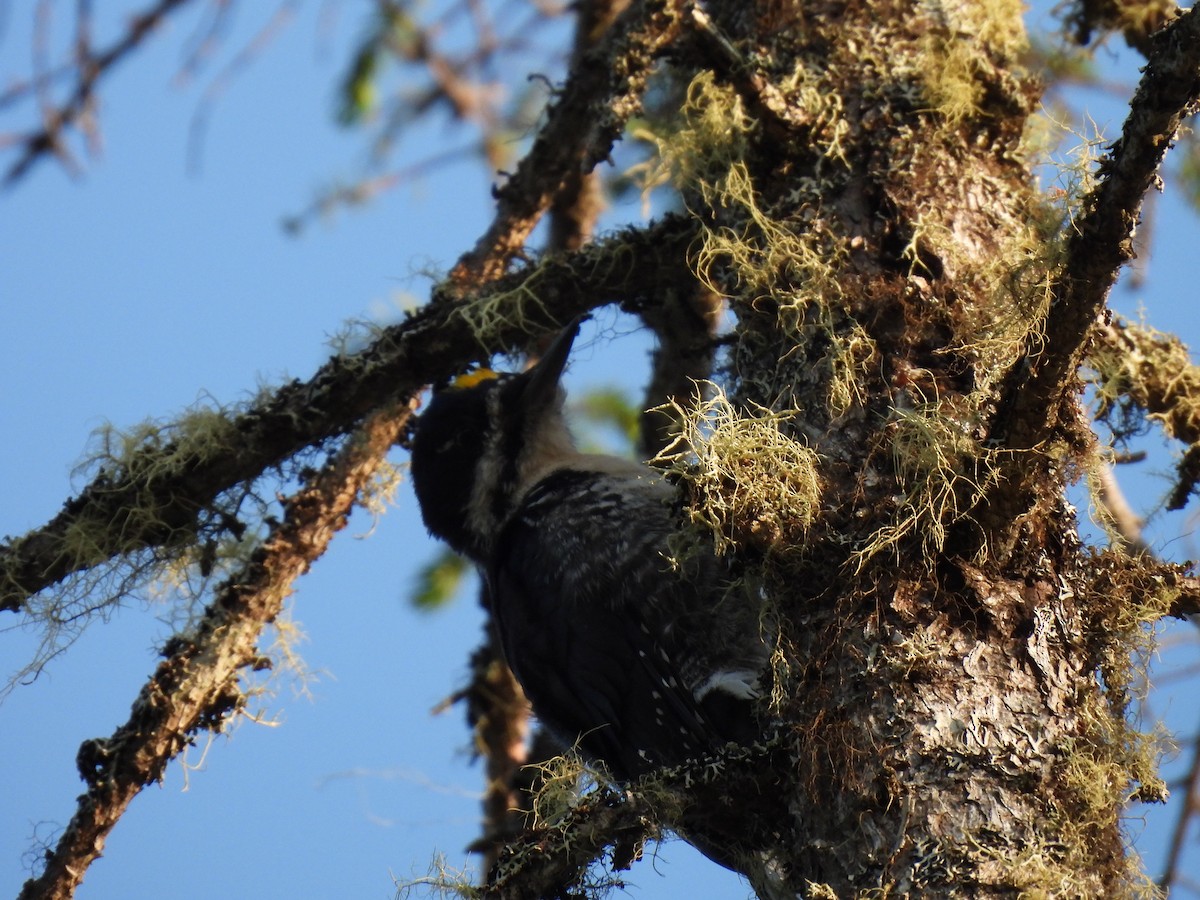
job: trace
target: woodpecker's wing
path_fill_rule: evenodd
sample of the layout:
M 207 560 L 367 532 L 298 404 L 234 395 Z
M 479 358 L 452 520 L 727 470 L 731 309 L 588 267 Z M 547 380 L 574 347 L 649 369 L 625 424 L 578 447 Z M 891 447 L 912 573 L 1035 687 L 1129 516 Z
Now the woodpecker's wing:
M 634 490 L 622 482 L 618 491 L 604 473 L 559 471 L 533 489 L 501 534 L 489 575 L 491 597 L 507 659 L 541 720 L 564 741 L 577 744 L 587 758 L 604 761 L 617 779 L 626 780 L 662 765 L 675 764 L 713 748 L 716 739 L 675 661 L 671 630 L 653 614 L 660 608 L 675 608 L 679 599 L 654 595 L 682 589 L 659 552 L 672 523 L 660 489 Z

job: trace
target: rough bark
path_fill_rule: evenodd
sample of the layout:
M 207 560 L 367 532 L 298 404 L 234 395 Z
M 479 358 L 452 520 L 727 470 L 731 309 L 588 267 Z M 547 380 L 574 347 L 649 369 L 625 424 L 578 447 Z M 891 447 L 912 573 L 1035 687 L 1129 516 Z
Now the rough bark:
M 1076 368 L 1129 244 L 1142 195 L 1198 88 L 1187 15 L 1158 39 L 1124 135 L 1108 156 L 1070 234 L 1060 234 L 1035 190 L 1020 142 L 1025 120 L 1036 107 L 1037 88 L 1017 64 L 1024 40 L 1016 6 L 966 9 L 897 2 L 811 3 L 710 4 L 711 26 L 697 45 L 717 71 L 700 104 L 723 104 L 732 129 L 684 150 L 699 178 L 683 186 L 703 224 L 701 267 L 737 313 L 734 402 L 741 407 L 799 411 L 787 428 L 820 451 L 823 507 L 798 555 L 769 521 L 739 524 L 743 552 L 761 557 L 782 632 L 774 711 L 794 735 L 794 767 L 785 780 L 790 830 L 773 851 L 790 890 L 855 896 L 867 891 L 945 897 L 1000 897 L 1022 892 L 1107 897 L 1134 891 L 1138 867 L 1126 859 L 1118 824 L 1128 783 L 1148 797 L 1161 793 L 1126 731 L 1116 623 L 1155 592 L 1125 584 L 1081 548 L 1063 491 L 1074 470 L 1087 465 L 1090 442 L 1079 416 Z

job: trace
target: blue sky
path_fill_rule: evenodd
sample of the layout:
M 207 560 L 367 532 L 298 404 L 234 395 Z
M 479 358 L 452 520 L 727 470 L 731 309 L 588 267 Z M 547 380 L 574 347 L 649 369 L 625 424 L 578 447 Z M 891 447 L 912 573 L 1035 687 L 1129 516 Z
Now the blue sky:
M 279 225 L 335 177 L 351 177 L 363 151 L 362 136 L 335 128 L 333 87 L 360 28 L 358 4 L 346 3 L 332 39 L 317 24 L 325 4 L 308 4 L 274 47 L 234 81 L 209 119 L 200 174 L 187 170 L 187 139 L 204 79 L 187 88 L 173 85 L 186 28 L 158 38 L 118 71 L 103 91 L 104 151 L 76 181 L 50 163 L 0 200 L 0 484 L 0 533 L 17 534 L 46 521 L 79 483 L 70 476 L 93 430 L 107 422 L 125 428 L 147 417 L 167 418 L 208 397 L 224 404 L 245 399 L 261 384 L 308 376 L 327 356 L 326 340 L 351 319 L 393 320 L 402 304 L 428 291 L 424 268 L 446 269 L 486 226 L 490 213 L 488 175 L 472 163 L 432 171 L 416 183 L 290 238 Z M 397 880 L 424 875 L 438 852 L 452 868 L 470 864 L 463 848 L 477 835 L 480 771 L 465 755 L 468 736 L 458 709 L 434 717 L 430 709 L 463 683 L 482 620 L 470 595 L 435 615 L 415 613 L 407 604 L 415 566 L 433 553 L 405 484 L 391 513 L 376 522 L 360 514 L 298 588 L 291 610 L 308 637 L 300 649 L 316 677 L 303 697 L 286 685 L 263 705 L 271 724 L 246 723 L 189 754 L 188 761 L 138 797 L 85 879 L 80 898 L 259 896 L 391 897 Z M 14 890 L 26 877 L 22 856 L 35 837 L 67 823 L 82 787 L 73 763 L 80 741 L 112 732 L 155 664 L 155 646 L 169 634 L 164 606 L 133 602 L 97 624 L 43 676 L 11 694 L 0 708 L 0 745 L 6 750 L 0 797 L 0 881 Z M 1113 305 L 1133 313 L 1143 301 L 1153 324 L 1195 338 L 1195 219 L 1168 194 L 1159 205 L 1149 284 L 1139 293 L 1119 291 Z M 676 842 L 630 874 L 634 897 L 741 897 L 749 892 L 737 880 Z M 584 343 L 568 383 L 641 383 L 647 343 L 636 336 Z M 1177 559 L 1197 555 L 1188 515 L 1157 519 L 1152 536 Z M 11 4 L 0 44 L 0 72 L 29 49 L 24 7 Z M 30 653 L 34 635 L 20 630 L 0 631 L 0 662 L 13 669 Z M 1132 484 L 1134 503 L 1145 509 L 1162 493 L 1162 457 Z M 406 159 L 415 162 L 448 132 L 444 123 L 429 123 L 410 135 Z M 1096 97 L 1087 101 L 1108 135 L 1120 127 L 1121 103 Z M 1163 815 L 1152 813 L 1139 844 L 1152 860 L 1160 851 Z M 1191 708 L 1161 698 L 1176 727 L 1192 731 Z M 257 25 L 246 15 L 229 39 L 236 48 Z

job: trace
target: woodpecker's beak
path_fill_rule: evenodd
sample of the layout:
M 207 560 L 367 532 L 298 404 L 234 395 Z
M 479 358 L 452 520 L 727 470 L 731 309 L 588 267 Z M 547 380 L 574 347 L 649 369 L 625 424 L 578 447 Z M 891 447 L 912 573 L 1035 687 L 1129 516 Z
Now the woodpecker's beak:
M 569 357 L 573 342 L 578 333 L 582 319 L 578 317 L 560 333 L 532 369 L 525 373 L 528 379 L 522 393 L 522 404 L 525 409 L 544 409 L 550 407 L 556 398 L 560 379 Z

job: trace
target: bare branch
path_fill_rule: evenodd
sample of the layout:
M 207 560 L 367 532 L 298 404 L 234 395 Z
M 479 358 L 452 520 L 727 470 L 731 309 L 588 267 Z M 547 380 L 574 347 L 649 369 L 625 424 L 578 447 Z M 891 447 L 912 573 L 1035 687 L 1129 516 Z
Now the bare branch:
M 1180 867 L 1184 846 L 1190 825 L 1197 810 L 1197 803 L 1200 798 L 1200 744 L 1195 739 L 1191 743 L 1191 763 L 1182 789 L 1183 799 L 1172 833 L 1163 875 L 1159 883 L 1161 889 L 1168 890 L 1178 883 L 1181 874 Z
M 470 848 L 481 853 L 483 858 L 482 870 L 485 874 L 491 871 L 503 846 L 524 829 L 529 797 L 520 795 L 516 782 L 517 773 L 529 762 L 526 746 L 529 733 L 530 708 L 522 689 L 504 660 L 493 622 L 489 619 L 484 643 L 473 654 L 471 660 L 471 682 L 464 692 L 467 703 L 467 717 L 475 738 L 475 749 L 483 757 L 485 770 L 482 835 Z
M 564 182 L 575 171 L 590 172 L 596 164 L 606 158 L 629 117 L 640 111 L 642 94 L 657 58 L 678 32 L 682 0 L 639 0 L 620 16 L 596 47 L 580 56 L 531 149 L 507 183 L 496 191 L 498 210 L 492 224 L 472 250 L 462 256 L 450 274 L 450 283 L 467 288 L 501 277 L 511 260 L 522 251 L 525 241 Z
M 247 699 L 238 682 L 244 670 L 271 665 L 256 649 L 261 632 L 279 613 L 294 583 L 325 550 L 330 540 L 345 524 L 359 494 L 399 436 L 414 407 L 400 406 L 377 413 L 328 465 L 286 502 L 284 518 L 239 574 L 224 584 L 194 631 L 172 638 L 158 667 L 134 703 L 128 721 L 107 738 L 88 740 L 81 746 L 76 763 L 88 789 L 40 877 L 27 881 L 19 897 L 25 900 L 73 897 L 91 862 L 101 854 L 109 833 L 142 787 L 160 781 L 169 762 L 204 732 L 220 733 L 243 708 Z
M 75 83 L 68 99 L 59 105 L 43 101 L 43 126 L 22 137 L 19 142 L 22 149 L 19 157 L 9 168 L 0 184 L 10 186 L 27 174 L 34 164 L 49 154 L 61 152 L 63 131 L 77 125 L 92 107 L 96 88 L 100 80 L 112 72 L 117 65 L 141 45 L 175 10 L 188 4 L 192 0 L 161 0 L 143 13 L 130 17 L 128 29 L 119 40 L 102 52 L 92 53 L 83 39 L 84 31 L 76 45 L 77 59 L 73 67 L 76 74 Z M 32 84 L 44 86 L 48 84 L 48 73 L 42 73 Z
M 1129 504 L 1111 465 L 1106 462 L 1099 464 L 1097 474 L 1099 485 L 1099 500 L 1107 517 L 1125 542 L 1127 549 L 1139 554 L 1147 554 L 1151 552 L 1142 535 L 1143 521 Z
M 669 446 L 682 432 L 678 410 L 693 408 L 702 397 L 704 383 L 712 377 L 716 346 L 715 337 L 724 307 L 723 298 L 693 277 L 681 280 L 655 303 L 641 310 L 643 319 L 656 334 L 658 345 L 653 353 L 651 377 L 643 399 L 638 453 L 645 459 L 652 458 Z

